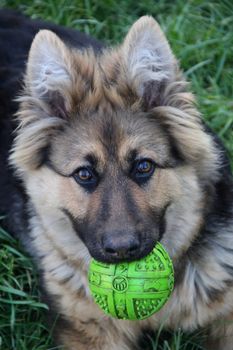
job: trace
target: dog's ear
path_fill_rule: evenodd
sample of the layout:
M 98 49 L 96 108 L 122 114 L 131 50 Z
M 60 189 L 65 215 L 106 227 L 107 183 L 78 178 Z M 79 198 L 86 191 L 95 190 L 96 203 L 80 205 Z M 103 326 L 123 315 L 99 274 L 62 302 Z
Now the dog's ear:
M 166 86 L 168 84 L 173 81 L 177 67 L 177 64 L 169 45 L 159 25 L 152 17 L 144 16 L 134 23 L 127 35 L 122 46 L 123 59 L 125 63 L 128 82 L 133 85 L 136 90 L 138 95 L 143 98 L 149 107 L 153 107 L 160 103 L 161 96 L 160 95 Z
M 69 91 L 72 85 L 72 57 L 71 50 L 60 40 L 56 34 L 48 30 L 42 30 L 35 36 L 29 54 L 26 77 L 26 83 L 31 96 L 44 102 L 44 103 L 49 109 L 52 114 L 58 117 L 66 117 L 69 110 Z

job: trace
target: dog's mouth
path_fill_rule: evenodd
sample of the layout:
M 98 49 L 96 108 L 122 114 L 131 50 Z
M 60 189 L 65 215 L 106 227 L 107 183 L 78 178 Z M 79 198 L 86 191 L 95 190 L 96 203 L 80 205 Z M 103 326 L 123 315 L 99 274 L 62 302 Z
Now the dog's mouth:
M 149 243 L 143 245 L 136 254 L 133 252 L 129 252 L 126 254 L 116 254 L 118 253 L 112 254 L 106 254 L 102 248 L 97 246 L 97 245 L 94 247 L 88 248 L 91 256 L 96 260 L 104 263 L 115 264 L 115 263 L 128 262 L 139 260 L 143 258 L 149 254 L 153 249 L 155 246 L 157 242 L 157 240 L 152 240 L 154 241 L 147 242 Z
M 114 263 L 127 262 L 139 260 L 145 257 L 152 251 L 156 244 L 156 243 L 161 241 L 164 236 L 166 229 L 166 214 L 168 209 L 172 203 L 168 202 L 161 212 L 158 218 L 156 226 L 158 228 L 153 231 L 149 232 L 148 233 L 148 229 L 146 234 L 141 234 L 142 238 L 140 239 L 141 243 L 139 248 L 137 251 L 133 250 L 128 250 L 127 254 L 118 252 L 110 252 L 110 254 L 106 254 L 101 244 L 90 245 L 86 247 L 88 248 L 91 256 L 98 261 L 105 263 Z
M 163 237 L 166 230 L 166 222 L 165 218 L 167 210 L 171 203 L 168 203 L 160 213 L 157 217 L 156 224 L 154 223 L 155 227 L 153 231 L 149 231 L 149 227 L 153 224 L 147 226 L 141 233 L 137 233 L 139 240 L 135 248 L 135 244 L 130 245 L 128 244 L 130 240 L 135 240 L 135 232 L 130 236 L 130 232 L 126 232 L 123 236 L 120 230 L 119 234 L 119 238 L 115 236 L 115 242 L 124 239 L 126 246 L 121 247 L 121 249 L 114 249 L 117 247 L 107 246 L 109 247 L 104 246 L 102 238 L 98 236 L 98 232 L 93 235 L 94 228 L 88 229 L 88 224 L 85 222 L 81 222 L 75 219 L 70 212 L 63 208 L 61 209 L 64 214 L 68 217 L 72 224 L 73 228 L 79 237 L 83 242 L 88 250 L 91 257 L 100 262 L 112 264 L 124 262 L 129 262 L 139 260 L 145 257 L 152 251 L 155 246 L 157 242 L 161 241 Z M 91 231 L 92 234 L 89 234 L 88 231 Z M 110 232 L 109 234 L 110 238 L 111 236 Z

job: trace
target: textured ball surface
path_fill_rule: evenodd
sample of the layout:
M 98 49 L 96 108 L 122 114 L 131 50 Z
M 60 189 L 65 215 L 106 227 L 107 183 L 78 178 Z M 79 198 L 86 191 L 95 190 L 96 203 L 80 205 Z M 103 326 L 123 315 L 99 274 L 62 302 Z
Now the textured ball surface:
M 89 284 L 92 295 L 95 301 L 104 312 L 119 319 L 138 320 L 146 319 L 156 312 L 160 310 L 162 306 L 166 303 L 173 289 L 174 283 L 174 274 L 172 262 L 168 254 L 160 243 L 157 243 L 154 249 L 145 257 L 137 261 L 114 264 L 107 264 L 99 262 L 93 259 L 90 265 L 89 274 Z

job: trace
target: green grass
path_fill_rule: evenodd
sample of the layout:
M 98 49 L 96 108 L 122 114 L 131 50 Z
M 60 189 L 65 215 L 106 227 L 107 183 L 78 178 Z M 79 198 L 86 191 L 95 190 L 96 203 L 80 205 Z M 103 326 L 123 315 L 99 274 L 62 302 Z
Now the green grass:
M 192 83 L 192 88 L 197 97 L 199 107 L 206 121 L 221 138 L 228 149 L 232 161 L 233 159 L 233 30 L 233 4 L 232 0 L 216 1 L 181 0 L 173 1 L 159 1 L 145 0 L 137 2 L 133 0 L 94 0 L 90 1 L 66 0 L 34 0 L 0 0 L 1 6 L 19 9 L 33 18 L 41 18 L 72 27 L 90 34 L 110 44 L 118 43 L 126 33 L 133 21 L 142 15 L 147 14 L 153 15 L 159 22 L 165 31 L 187 77 Z M 46 329 L 45 314 L 46 305 L 40 302 L 37 286 L 37 277 L 31 261 L 23 252 L 18 243 L 1 229 L 0 237 L 0 350 L 44 350 L 53 349 L 50 332 Z M 200 350 L 202 334 L 187 335 L 178 330 L 169 341 L 159 341 L 153 338 L 151 349 L 156 350 Z
M 51 340 L 51 335 L 46 326 L 44 310 L 48 309 L 47 305 L 39 301 L 37 279 L 36 272 L 29 257 L 26 256 L 18 242 L 2 229 L 0 229 L 0 244 L 1 248 L 0 253 L 0 350 L 46 350 L 50 348 Z

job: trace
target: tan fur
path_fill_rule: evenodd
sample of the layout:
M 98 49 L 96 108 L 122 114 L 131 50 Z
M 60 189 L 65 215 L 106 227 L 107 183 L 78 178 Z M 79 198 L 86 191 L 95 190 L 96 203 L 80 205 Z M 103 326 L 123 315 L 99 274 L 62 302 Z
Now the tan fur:
M 104 51 L 97 56 L 91 49 L 82 52 L 68 47 L 54 34 L 48 31 L 42 31 L 35 38 L 30 52 L 25 81 L 25 89 L 22 94 L 18 116 L 20 124 L 10 159 L 24 182 L 34 210 L 38 215 L 32 215 L 30 224 L 33 252 L 43 269 L 46 288 L 56 303 L 60 312 L 73 326 L 60 333 L 60 340 L 67 350 L 108 350 L 129 350 L 143 326 L 149 326 L 156 329 L 162 324 L 170 328 L 179 327 L 189 330 L 205 326 L 220 315 L 226 317 L 232 307 L 232 287 L 217 301 L 212 302 L 204 289 L 199 291 L 200 296 L 196 295 L 194 286 L 197 275 L 209 286 L 221 290 L 228 276 L 219 264 L 222 258 L 214 248 L 201 259 L 185 261 L 184 282 L 177 285 L 169 301 L 160 312 L 149 319 L 138 323 L 115 320 L 104 315 L 92 301 L 88 287 L 87 272 L 91 257 L 87 248 L 75 232 L 70 222 L 60 208 L 66 208 L 75 219 L 95 218 L 100 207 L 103 190 L 101 186 L 92 196 L 86 194 L 70 175 L 80 166 L 84 164 L 84 155 L 94 153 L 98 160 L 98 172 L 108 172 L 113 188 L 117 187 L 117 175 L 119 168 L 126 170 L 128 151 L 138 148 L 142 157 L 154 159 L 158 164 L 171 164 L 166 168 L 157 168 L 146 190 L 139 188 L 135 183 L 129 182 L 133 199 L 143 215 L 151 209 L 158 211 L 167 206 L 166 218 L 167 222 L 166 232 L 161 241 L 173 259 L 175 270 L 179 271 L 181 261 L 203 224 L 203 213 L 208 199 L 201 186 L 218 178 L 218 166 L 219 156 L 211 137 L 203 130 L 198 113 L 194 105 L 194 99 L 178 68 L 177 63 L 159 26 L 152 18 L 144 17 L 132 27 L 123 44 L 117 48 Z M 156 98 L 161 103 L 145 109 L 145 96 L 151 73 L 155 83 L 163 83 L 165 87 Z M 66 115 L 63 119 L 52 113 L 52 109 L 43 97 L 48 91 L 60 93 L 64 102 L 62 111 Z M 107 120 L 114 126 L 116 150 L 115 161 L 108 158 L 108 147 L 103 136 L 103 126 Z M 174 161 L 165 129 L 172 134 L 185 161 L 182 165 L 173 168 Z M 113 196 L 111 212 L 117 223 L 124 208 L 121 194 L 116 191 Z M 41 152 L 49 143 L 51 147 L 50 157 L 56 171 L 42 164 Z M 149 68 L 157 63 L 158 69 L 152 74 Z M 153 118 L 153 123 L 148 122 L 149 118 Z M 143 57 L 143 49 L 148 57 Z M 52 56 L 48 58 L 49 49 Z

